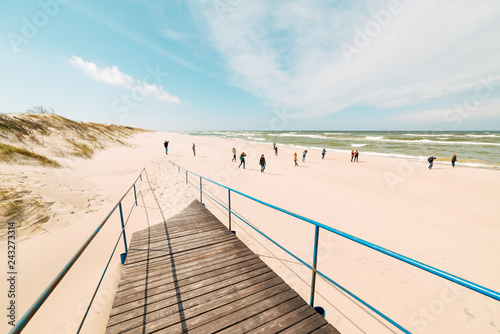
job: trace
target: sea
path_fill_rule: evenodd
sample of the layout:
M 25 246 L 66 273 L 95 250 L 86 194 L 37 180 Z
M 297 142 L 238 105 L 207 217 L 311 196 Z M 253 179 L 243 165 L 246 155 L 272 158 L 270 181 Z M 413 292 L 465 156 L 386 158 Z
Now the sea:
M 345 152 L 349 158 L 351 150 L 359 150 L 360 156 L 369 155 L 396 158 L 400 158 L 417 161 L 427 161 L 428 156 L 433 155 L 439 159 L 434 163 L 450 163 L 453 153 L 457 154 L 457 166 L 464 166 L 480 168 L 500 169 L 500 131 L 425 132 L 421 131 L 406 132 L 402 131 L 192 131 L 186 133 L 201 136 L 214 136 L 223 138 L 238 139 L 256 143 L 276 143 L 279 147 L 284 145 L 301 149 L 325 149 L 329 151 Z

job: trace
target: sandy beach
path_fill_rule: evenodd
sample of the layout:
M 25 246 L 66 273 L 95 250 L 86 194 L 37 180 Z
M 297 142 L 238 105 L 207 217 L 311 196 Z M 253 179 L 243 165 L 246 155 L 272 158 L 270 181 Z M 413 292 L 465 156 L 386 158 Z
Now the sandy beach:
M 145 167 L 165 218 L 180 211 L 199 195 L 194 188 L 185 184 L 185 176 L 170 164 L 170 160 L 193 172 L 262 200 L 494 290 L 500 291 L 499 239 L 500 235 L 499 217 L 500 173 L 495 170 L 437 165 L 430 171 L 425 163 L 363 155 L 361 150 L 358 163 L 351 163 L 349 154 L 328 151 L 323 161 L 319 150 L 309 150 L 305 162 L 301 162 L 302 150 L 279 145 L 279 155 L 275 156 L 271 144 L 171 133 L 147 132 L 129 139 L 127 147 L 111 147 L 96 154 L 93 159 L 83 160 L 61 169 L 31 166 L 1 165 L 2 182 L 13 183 L 21 179 L 24 187 L 40 194 L 44 201 L 52 201 L 55 214 L 38 233 L 18 238 L 18 319 L 89 236 Z M 413 333 L 500 333 L 500 303 L 342 238 L 322 231 L 320 237 L 318 269 Z M 119 215 L 115 213 L 71 271 L 28 325 L 23 333 L 74 333 L 117 239 L 120 229 Z M 312 260 L 314 229 L 310 224 L 277 212 L 237 195 L 232 195 L 232 207 L 255 226 L 308 263 Z M 319 279 L 315 304 L 325 308 L 327 320 L 343 333 L 398 333 L 396 329 L 355 302 L 337 289 Z M 259 255 L 308 302 L 311 272 L 237 220 L 232 220 L 237 236 Z M 124 245 L 119 245 L 94 308 L 83 328 L 85 333 L 103 333 L 121 269 L 118 256 Z M 139 186 L 149 212 L 146 216 L 143 206 L 133 211 L 127 230 L 129 241 L 133 232 L 162 221 L 162 216 L 144 180 Z M 245 170 L 232 161 L 232 147 L 247 154 Z M 226 203 L 228 193 L 204 181 L 204 187 Z M 205 197 L 205 205 L 227 225 L 227 215 Z M 265 154 L 267 166 L 262 174 L 258 162 L 261 154 Z M 164 155 L 163 140 L 169 140 L 169 156 Z M 126 212 L 134 205 L 128 197 L 123 204 Z M 299 155 L 299 167 L 293 167 L 293 152 Z M 3 279 L 0 288 L 6 292 L 7 282 Z M 1 252 L 5 254 L 6 243 L 2 239 Z M 196 144 L 196 157 L 191 150 L 192 143 Z M 2 333 L 10 329 L 3 321 Z

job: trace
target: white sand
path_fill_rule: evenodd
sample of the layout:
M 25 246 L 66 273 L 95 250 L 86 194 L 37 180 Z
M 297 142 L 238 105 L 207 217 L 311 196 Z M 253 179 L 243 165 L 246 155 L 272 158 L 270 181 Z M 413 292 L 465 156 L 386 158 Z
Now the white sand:
M 252 144 L 241 141 L 167 133 L 145 133 L 132 140 L 138 148 L 112 148 L 63 171 L 31 167 L 13 169 L 2 166 L 2 172 L 17 177 L 25 172 L 27 187 L 42 187 L 44 196 L 52 196 L 61 206 L 57 217 L 46 224 L 49 232 L 18 242 L 19 278 L 18 292 L 19 318 L 101 221 L 137 176 L 142 167 L 146 167 L 166 218 L 183 209 L 198 193 L 185 185 L 184 176 L 167 163 L 169 159 L 192 171 L 273 204 L 492 289 L 500 292 L 500 243 L 500 210 L 498 206 L 500 191 L 500 175 L 498 171 L 436 165 L 432 171 L 423 163 L 361 155 L 359 163 L 351 163 L 345 154 L 328 152 L 324 161 L 318 151 L 310 150 L 305 163 L 301 162 L 301 151 L 279 145 L 279 156 L 275 157 L 270 144 Z M 500 302 L 460 287 L 343 238 L 321 231 L 318 269 L 411 331 L 417 333 L 498 333 L 500 329 Z M 81 317 L 83 305 L 90 297 L 119 233 L 119 217 L 116 213 L 26 329 L 25 333 L 74 333 L 72 327 Z M 234 195 L 231 200 L 234 209 L 271 237 L 310 264 L 312 256 L 314 230 L 311 225 Z M 319 278 L 316 290 L 329 301 L 316 294 L 316 304 L 325 307 L 327 319 L 343 333 L 385 333 L 398 332 L 385 321 L 360 307 Z M 237 235 L 308 301 L 311 272 L 253 232 L 233 219 Z M 84 327 L 87 334 L 103 332 L 121 266 L 115 258 L 92 318 Z M 134 210 L 132 225 L 127 230 L 129 242 L 133 231 L 147 227 L 144 211 Z M 247 169 L 237 169 L 238 163 L 231 163 L 231 147 L 247 152 Z M 145 195 L 151 225 L 162 219 L 150 192 Z M 204 187 L 226 202 L 228 193 L 204 182 Z M 205 199 L 207 207 L 226 224 L 228 219 L 215 205 Z M 263 152 L 269 165 L 261 175 L 258 160 Z M 164 154 L 163 142 L 170 139 L 168 158 Z M 297 151 L 300 167 L 294 167 L 292 156 Z M 197 157 L 192 157 L 191 144 L 196 143 Z M 131 206 L 130 198 L 123 208 L 127 213 Z M 140 188 L 146 191 L 147 183 L 143 182 Z M 269 250 L 281 260 L 274 259 Z M 85 209 L 85 203 L 93 204 Z

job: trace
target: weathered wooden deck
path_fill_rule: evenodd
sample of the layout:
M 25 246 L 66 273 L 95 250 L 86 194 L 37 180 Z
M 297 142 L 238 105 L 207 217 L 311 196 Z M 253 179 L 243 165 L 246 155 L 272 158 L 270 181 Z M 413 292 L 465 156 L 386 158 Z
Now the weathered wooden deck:
M 183 211 L 169 220 L 133 234 L 127 258 L 108 322 L 106 333 L 269 333 L 340 333 L 318 314 L 293 290 L 202 205 L 195 200 Z

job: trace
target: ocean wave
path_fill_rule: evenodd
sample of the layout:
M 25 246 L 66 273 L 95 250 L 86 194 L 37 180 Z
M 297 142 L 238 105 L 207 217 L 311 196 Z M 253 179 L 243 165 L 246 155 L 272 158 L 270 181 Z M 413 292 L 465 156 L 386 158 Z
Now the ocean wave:
M 278 136 L 283 137 L 299 137 L 315 139 L 328 139 L 330 138 L 325 136 L 319 135 L 312 135 L 304 134 L 286 133 L 281 133 L 283 134 L 278 134 Z
M 419 134 L 410 133 L 406 134 L 402 134 L 405 136 L 420 137 L 453 137 L 456 135 L 454 134 Z
M 468 137 L 477 138 L 489 138 L 487 137 L 493 138 L 491 137 L 495 138 L 498 137 L 498 136 L 494 134 L 482 135 L 467 134 L 466 136 Z
M 382 140 L 385 138 L 382 136 L 366 136 L 365 139 L 368 140 Z
M 367 143 L 363 144 L 351 144 L 352 147 L 363 147 L 368 145 L 370 144 L 365 144 Z

